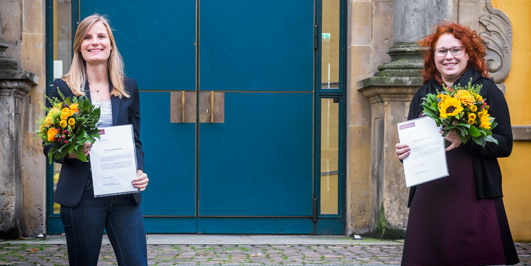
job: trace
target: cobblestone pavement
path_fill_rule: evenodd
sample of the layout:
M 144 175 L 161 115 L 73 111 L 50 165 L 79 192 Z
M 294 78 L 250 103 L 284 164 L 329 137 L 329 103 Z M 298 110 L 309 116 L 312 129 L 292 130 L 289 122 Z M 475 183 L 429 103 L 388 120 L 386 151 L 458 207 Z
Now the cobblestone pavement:
M 156 245 L 148 245 L 148 265 L 155 265 L 399 265 L 403 248 L 402 244 L 392 245 Z M 6 244 L 0 243 L 0 265 L 68 265 L 66 245 L 34 244 Z M 98 265 L 117 265 L 111 245 L 104 244 L 101 250 Z M 517 250 L 521 261 L 520 265 L 531 265 L 531 243 L 516 243 Z

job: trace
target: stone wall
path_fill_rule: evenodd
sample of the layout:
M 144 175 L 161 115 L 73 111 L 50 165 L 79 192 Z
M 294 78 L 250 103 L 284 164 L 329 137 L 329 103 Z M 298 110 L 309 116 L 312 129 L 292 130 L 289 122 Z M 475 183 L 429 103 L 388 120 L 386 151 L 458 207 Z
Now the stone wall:
M 22 206 L 22 217 L 21 224 L 22 234 L 26 236 L 34 236 L 45 231 L 44 223 L 46 208 L 45 187 L 45 160 L 42 154 L 42 147 L 34 132 L 36 128 L 35 121 L 45 113 L 40 108 L 40 102 L 44 102 L 46 74 L 45 61 L 46 52 L 45 47 L 45 0 L 2 0 L 0 7 L 0 12 L 2 32 L 2 37 L 10 47 L 6 50 L 15 60 L 21 69 L 34 73 L 37 77 L 38 85 L 33 87 L 29 93 L 20 100 L 20 123 L 18 127 L 18 136 L 21 146 L 21 153 L 20 160 L 21 170 L 20 174 L 22 186 L 20 189 L 22 197 L 20 199 Z
M 386 89 L 366 89 L 363 81 L 388 67 L 377 67 L 392 60 L 387 54 L 394 41 L 400 44 L 400 39 L 393 35 L 393 25 L 403 22 L 405 16 L 396 16 L 395 9 L 396 5 L 406 6 L 420 3 L 424 1 L 350 0 L 348 4 L 348 28 L 347 83 L 349 104 L 347 108 L 347 234 L 367 234 L 375 232 L 375 226 L 383 221 L 395 228 L 405 228 L 407 223 L 407 190 L 404 183 L 402 166 L 395 158 L 393 145 L 397 142 L 396 123 L 405 118 L 409 102 L 395 98 L 400 95 L 411 94 L 417 87 L 394 87 L 389 84 L 382 84 Z M 507 211 L 514 238 L 521 241 L 529 241 L 530 207 L 522 202 L 528 202 L 529 197 L 526 189 L 530 182 L 521 178 L 525 167 L 524 159 L 529 157 L 531 145 L 527 142 L 531 137 L 530 112 L 525 112 L 527 90 L 525 85 L 530 60 L 528 60 L 529 35 L 524 32 L 529 27 L 527 11 L 529 4 L 507 0 L 492 0 L 492 7 L 490 0 L 437 0 L 437 9 L 427 13 L 470 27 L 475 30 L 482 36 L 495 36 L 490 39 L 491 48 L 487 42 L 489 65 L 489 70 L 502 91 L 506 92 L 506 96 L 511 114 L 515 141 L 512 157 L 499 159 L 504 179 L 504 188 Z M 414 31 L 402 25 L 403 37 Z M 433 9 L 428 0 L 423 7 Z M 504 9 L 510 13 L 500 14 Z M 432 31 L 425 27 L 424 31 Z
M 371 107 L 369 101 L 358 89 L 358 82 L 373 75 L 377 70 L 379 65 L 389 61 L 391 57 L 385 52 L 392 46 L 393 24 L 393 0 L 385 0 L 363 1 L 351 0 L 347 4 L 348 18 L 347 43 L 347 138 L 347 191 L 346 196 L 347 216 L 346 235 L 357 234 L 366 234 L 370 232 L 371 220 L 377 219 L 378 206 L 373 206 L 372 202 L 374 183 L 370 180 L 371 163 L 370 156 L 375 144 L 371 142 Z

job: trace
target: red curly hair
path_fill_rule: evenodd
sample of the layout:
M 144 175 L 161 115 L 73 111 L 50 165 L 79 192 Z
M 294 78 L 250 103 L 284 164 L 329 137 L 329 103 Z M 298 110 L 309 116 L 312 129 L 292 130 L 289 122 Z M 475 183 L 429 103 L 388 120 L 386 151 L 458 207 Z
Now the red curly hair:
M 443 83 L 441 75 L 437 69 L 435 64 L 434 51 L 438 39 L 444 34 L 450 33 L 457 39 L 461 41 L 469 56 L 469 60 L 465 69 L 463 72 L 471 68 L 477 68 L 483 76 L 488 78 L 488 73 L 487 66 L 485 62 L 486 51 L 482 39 L 478 36 L 476 32 L 467 27 L 453 23 L 446 22 L 434 27 L 432 34 L 427 36 L 418 42 L 421 47 L 427 47 L 423 54 L 424 60 L 424 69 L 421 73 L 423 77 L 423 84 L 425 84 L 434 77 L 439 83 Z

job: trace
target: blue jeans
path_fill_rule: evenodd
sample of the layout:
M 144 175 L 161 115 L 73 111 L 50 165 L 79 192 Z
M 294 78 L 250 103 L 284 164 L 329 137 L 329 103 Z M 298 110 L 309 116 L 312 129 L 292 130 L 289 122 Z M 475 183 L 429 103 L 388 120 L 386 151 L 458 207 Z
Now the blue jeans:
M 118 265 L 147 265 L 147 254 L 146 237 L 143 220 L 139 205 L 136 205 L 131 195 L 123 195 L 94 198 L 93 188 L 89 177 L 85 188 L 82 199 L 79 205 L 73 208 L 62 205 L 60 213 L 66 235 L 69 263 L 71 265 L 97 265 L 99 255 L 101 247 L 102 239 L 105 227 L 109 239 L 113 247 L 117 259 Z

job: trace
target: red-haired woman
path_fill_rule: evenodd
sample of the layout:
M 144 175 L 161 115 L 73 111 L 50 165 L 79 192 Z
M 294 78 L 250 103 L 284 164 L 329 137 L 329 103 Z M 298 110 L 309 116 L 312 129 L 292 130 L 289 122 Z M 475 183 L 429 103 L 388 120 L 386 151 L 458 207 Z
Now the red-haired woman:
M 513 143 L 509 111 L 503 94 L 489 77 L 485 60 L 486 54 L 482 39 L 471 29 L 452 23 L 444 23 L 435 27 L 434 32 L 419 42 L 421 46 L 428 48 L 424 56 L 423 86 L 417 91 L 411 102 L 408 119 L 419 118 L 423 109 L 421 105 L 422 99 L 429 93 L 435 94 L 437 90 L 442 91 L 442 85 L 451 86 L 457 84 L 465 87 L 472 78 L 472 84 L 482 84 L 480 94 L 490 106 L 489 112 L 499 124 L 492 131 L 494 137 L 499 145 L 489 142 L 484 149 L 473 141 L 463 144 L 454 129 L 444 138 L 451 143 L 446 149 L 449 176 L 444 178 L 411 187 L 408 205 L 410 210 L 402 261 L 402 265 L 484 265 L 515 264 L 519 262 L 510 231 L 502 199 L 501 173 L 497 158 L 510 156 Z M 409 146 L 398 143 L 396 147 L 396 153 L 401 160 L 409 155 Z

